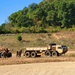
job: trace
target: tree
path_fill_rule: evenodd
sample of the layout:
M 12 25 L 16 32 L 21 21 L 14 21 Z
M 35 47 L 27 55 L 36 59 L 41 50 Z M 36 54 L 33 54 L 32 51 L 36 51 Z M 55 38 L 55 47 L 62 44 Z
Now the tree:
M 8 18 L 9 22 L 8 20 L 8 23 L 2 24 L 1 28 L 2 28 L 0 31 L 2 33 L 10 33 L 8 32 L 13 33 L 28 32 L 41 32 L 41 29 L 43 33 L 45 29 L 46 30 L 49 26 L 55 27 L 54 28 L 58 27 L 63 28 L 70 28 L 74 26 L 75 24 L 75 0 L 43 0 L 42 2 L 38 4 L 34 3 L 30 4 L 28 7 L 24 7 L 23 10 L 20 10 L 11 14 Z

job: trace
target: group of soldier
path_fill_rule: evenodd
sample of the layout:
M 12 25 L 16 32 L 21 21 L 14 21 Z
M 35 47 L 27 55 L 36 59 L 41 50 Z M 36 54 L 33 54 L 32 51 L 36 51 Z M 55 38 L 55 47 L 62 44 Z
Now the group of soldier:
M 11 54 L 10 49 L 6 48 L 0 46 L 0 58 L 12 57 L 12 52 Z M 18 50 L 17 52 L 16 50 L 16 57 L 21 57 L 22 53 L 22 50 Z
M 11 57 L 12 55 L 12 54 L 8 48 L 5 48 L 0 46 L 0 58 L 4 57 L 2 58 Z
M 22 53 L 22 50 L 18 50 L 17 52 L 16 50 L 16 57 L 21 57 Z

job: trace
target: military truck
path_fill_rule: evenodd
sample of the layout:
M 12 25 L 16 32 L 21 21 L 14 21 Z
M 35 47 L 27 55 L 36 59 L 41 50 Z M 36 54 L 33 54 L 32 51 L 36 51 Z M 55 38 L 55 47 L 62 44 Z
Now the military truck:
M 46 47 L 26 47 L 25 49 L 24 56 L 27 57 L 32 57 L 33 58 L 39 56 L 37 55 L 41 56 L 44 55 L 48 57 L 54 56 L 52 57 L 57 56 L 59 56 L 66 53 L 68 50 L 67 46 L 65 45 L 59 45 L 52 43 L 50 44 Z

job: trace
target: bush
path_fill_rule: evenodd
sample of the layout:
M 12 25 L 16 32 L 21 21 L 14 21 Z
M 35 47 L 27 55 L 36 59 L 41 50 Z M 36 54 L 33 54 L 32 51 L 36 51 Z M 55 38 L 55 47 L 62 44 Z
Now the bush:
M 22 40 L 22 36 L 20 35 L 18 35 L 17 38 L 18 41 L 21 41 Z

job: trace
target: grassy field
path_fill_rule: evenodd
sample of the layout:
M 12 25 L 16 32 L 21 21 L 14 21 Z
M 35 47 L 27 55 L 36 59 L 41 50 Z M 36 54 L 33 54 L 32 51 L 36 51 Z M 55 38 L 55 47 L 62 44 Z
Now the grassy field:
M 7 47 L 11 49 L 11 50 L 15 52 L 16 50 L 25 48 L 26 47 L 30 47 L 37 46 L 35 47 L 41 46 L 39 47 L 43 46 L 47 46 L 48 44 L 53 42 L 54 43 L 60 44 L 64 44 L 68 46 L 69 49 L 74 49 L 75 47 L 75 32 L 66 32 L 68 31 L 64 32 L 52 33 L 33 33 L 29 34 L 31 33 L 27 34 L 28 33 L 24 34 L 26 33 L 20 34 L 1 34 L 0 37 L 0 46 Z M 22 41 L 18 41 L 17 38 L 18 35 L 21 35 L 22 37 Z
M 25 33 L 17 34 L 1 34 L 0 37 L 0 46 L 7 47 L 12 51 L 12 57 L 10 58 L 1 58 L 0 61 L 0 65 L 4 65 L 15 64 L 20 64 L 35 63 L 50 62 L 58 62 L 67 61 L 71 61 L 75 62 L 75 49 L 74 51 L 75 47 L 75 32 L 70 32 L 66 31 L 66 32 L 49 33 L 35 33 L 35 34 L 33 33 L 29 34 Z M 66 54 L 59 57 L 52 57 L 48 58 L 44 56 L 43 58 L 43 56 L 39 58 L 40 57 L 34 58 L 26 58 L 22 53 L 22 57 L 20 58 L 16 57 L 16 51 L 20 49 L 24 49 L 26 47 L 32 47 L 37 46 L 35 47 L 41 46 L 39 47 L 46 46 L 51 43 L 64 44 L 68 46 L 69 50 Z M 18 35 L 21 35 L 22 37 L 22 41 L 18 41 L 17 39 Z M 23 52 L 24 54 L 24 51 Z

